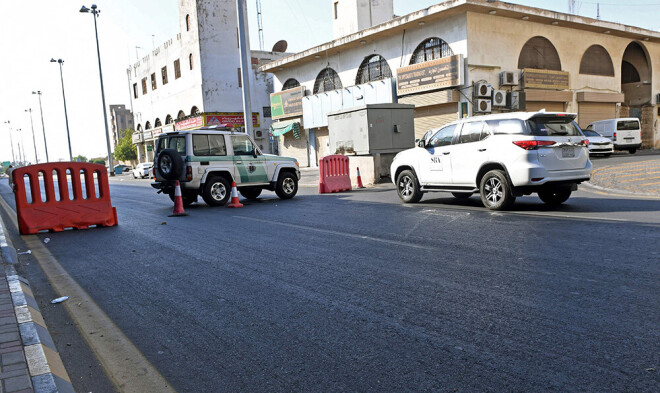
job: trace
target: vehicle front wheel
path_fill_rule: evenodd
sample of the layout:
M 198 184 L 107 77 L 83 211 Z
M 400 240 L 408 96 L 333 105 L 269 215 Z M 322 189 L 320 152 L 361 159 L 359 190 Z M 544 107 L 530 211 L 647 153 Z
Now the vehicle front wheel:
M 460 199 L 466 199 L 471 197 L 473 193 L 465 192 L 452 192 L 452 194 L 455 198 Z
M 551 206 L 558 206 L 568 200 L 572 192 L 569 188 L 554 188 L 556 189 L 543 190 L 539 191 L 538 194 L 539 198 L 545 203 Z
M 221 206 L 226 204 L 231 195 L 231 186 L 229 182 L 226 178 L 218 176 L 210 176 L 206 181 L 203 188 L 202 197 L 207 204 L 211 206 Z
M 512 188 L 508 179 L 504 171 L 500 170 L 491 170 L 485 174 L 480 183 L 480 194 L 483 205 L 491 210 L 504 210 L 510 207 L 515 202 L 515 197 L 512 192 Z
M 290 172 L 284 172 L 279 175 L 276 185 L 275 191 L 277 195 L 280 199 L 289 199 L 293 198 L 296 194 L 298 189 L 298 180 L 294 174 Z
M 397 193 L 401 200 L 405 203 L 416 203 L 420 201 L 423 195 L 422 191 L 420 189 L 419 183 L 414 173 L 410 170 L 403 170 L 397 178 Z
M 242 196 L 248 199 L 253 200 L 257 199 L 261 193 L 262 192 L 262 188 L 256 187 L 243 187 L 238 189 Z

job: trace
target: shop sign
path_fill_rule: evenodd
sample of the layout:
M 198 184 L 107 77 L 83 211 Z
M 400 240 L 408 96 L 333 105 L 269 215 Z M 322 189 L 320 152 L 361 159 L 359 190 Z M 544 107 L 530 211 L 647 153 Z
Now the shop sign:
M 226 125 L 233 128 L 241 127 L 245 127 L 244 114 L 239 112 L 235 112 L 231 113 L 209 113 L 205 114 L 205 126 L 222 125 Z M 253 127 L 260 127 L 259 117 L 259 113 L 253 111 L 252 115 L 252 119 Z
M 270 96 L 271 110 L 271 115 L 273 119 L 278 119 L 283 117 L 302 116 L 302 98 L 304 95 L 304 86 L 300 86 L 295 88 L 276 93 L 272 93 Z
M 147 145 L 146 147 L 146 151 L 153 151 L 153 145 Z
M 163 126 L 155 129 L 153 129 L 153 136 L 156 137 L 161 134 L 164 133 L 175 131 L 174 124 L 167 124 Z
M 175 122 L 175 129 L 178 130 L 185 130 L 197 128 L 204 126 L 204 115 L 200 115 L 195 117 Z
M 144 134 L 144 140 L 148 140 L 153 138 L 153 134 L 151 130 L 147 131 L 144 131 L 143 136 Z
M 132 135 L 132 143 L 138 143 L 143 142 L 143 134 L 137 132 Z
M 563 90 L 569 90 L 569 72 L 549 70 L 524 68 L 523 71 L 523 80 L 524 88 L 550 89 Z
M 421 63 L 415 64 L 397 69 L 397 94 L 400 96 L 415 93 L 459 86 L 464 84 L 464 63 L 462 55 L 454 55 Z

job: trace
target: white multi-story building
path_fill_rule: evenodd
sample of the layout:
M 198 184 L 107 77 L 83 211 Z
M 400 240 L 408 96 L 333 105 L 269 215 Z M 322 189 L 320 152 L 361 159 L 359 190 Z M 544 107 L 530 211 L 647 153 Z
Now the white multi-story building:
M 180 33 L 159 46 L 129 69 L 136 129 L 133 140 L 138 147 L 138 158 L 140 162 L 153 160 L 154 141 L 160 133 L 173 129 L 185 129 L 220 123 L 228 124 L 237 128 L 244 127 L 242 97 L 242 87 L 236 0 L 179 0 Z M 256 70 L 261 65 L 280 58 L 285 54 L 277 52 L 251 51 L 250 90 L 255 140 L 266 153 L 272 151 L 268 132 L 271 123 L 269 95 L 273 90 L 272 75 Z

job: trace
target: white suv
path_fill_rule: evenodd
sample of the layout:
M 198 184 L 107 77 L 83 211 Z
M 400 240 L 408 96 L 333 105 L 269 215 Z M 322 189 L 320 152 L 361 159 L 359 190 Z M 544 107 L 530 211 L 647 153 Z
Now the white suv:
M 391 166 L 391 175 L 399 196 L 406 203 L 418 202 L 426 191 L 449 191 L 457 198 L 468 198 L 474 193 L 480 192 L 482 202 L 487 208 L 495 210 L 507 209 L 514 202 L 516 197 L 536 193 L 547 204 L 558 205 L 566 201 L 579 183 L 590 180 L 591 168 L 587 147 L 588 143 L 575 122 L 576 114 L 536 112 L 518 112 L 468 118 L 451 123 L 439 129 L 429 131 L 422 140 L 417 141 L 418 147 L 406 150 L 396 155 Z
M 232 131 L 228 128 L 220 128 L 213 126 L 195 130 L 162 133 L 157 140 L 153 171 L 155 179 L 151 186 L 173 198 L 177 179 L 181 184 L 183 204 L 187 205 L 196 201 L 199 194 L 208 205 L 217 206 L 224 205 L 230 197 L 232 181 L 236 183 L 238 190 L 245 198 L 256 199 L 264 189 L 274 191 L 282 199 L 293 198 L 297 193 L 300 176 L 299 165 L 296 159 L 285 157 L 263 154 L 246 133 Z

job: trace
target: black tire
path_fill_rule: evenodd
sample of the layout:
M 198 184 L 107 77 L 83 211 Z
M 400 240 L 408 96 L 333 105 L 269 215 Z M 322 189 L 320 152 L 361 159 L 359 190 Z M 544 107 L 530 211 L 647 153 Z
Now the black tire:
M 460 199 L 466 199 L 471 197 L 473 193 L 469 192 L 452 192 L 452 194 L 455 198 Z
M 414 173 L 410 170 L 403 170 L 397 177 L 397 181 L 396 185 L 397 189 L 397 193 L 400 199 L 405 203 L 416 203 L 420 201 L 423 195 L 420 189 L 419 183 Z
M 162 177 L 167 180 L 175 180 L 179 179 L 183 172 L 183 161 L 179 153 L 173 149 L 165 149 L 160 151 L 155 161 L 156 171 Z
M 553 188 L 555 189 L 540 190 L 538 193 L 539 198 L 546 204 L 550 206 L 558 206 L 567 201 L 569 198 L 572 192 L 570 188 Z
M 484 175 L 480 183 L 480 194 L 483 205 L 491 210 L 504 210 L 510 207 L 515 202 L 515 197 L 512 192 L 512 187 L 504 171 L 500 170 L 491 170 Z
M 603 157 L 606 158 L 610 157 L 612 153 L 607 153 L 603 154 Z
M 243 187 L 238 189 L 242 196 L 250 200 L 254 200 L 258 198 L 262 191 L 262 188 L 258 187 Z
M 206 181 L 203 188 L 202 197 L 207 204 L 211 206 L 222 206 L 226 204 L 231 195 L 231 184 L 226 178 L 218 176 L 209 176 Z
M 195 202 L 197 202 L 197 195 L 189 192 L 186 192 L 182 193 L 182 199 L 183 205 L 187 207 L 188 206 Z M 174 192 L 172 192 L 168 194 L 173 203 L 175 200 Z
M 631 154 L 635 154 L 637 150 L 636 148 L 631 148 L 633 149 L 628 149 L 630 155 Z
M 294 197 L 297 193 L 298 187 L 298 179 L 293 173 L 289 172 L 280 173 L 276 184 L 275 191 L 277 195 L 280 199 L 290 199 Z

